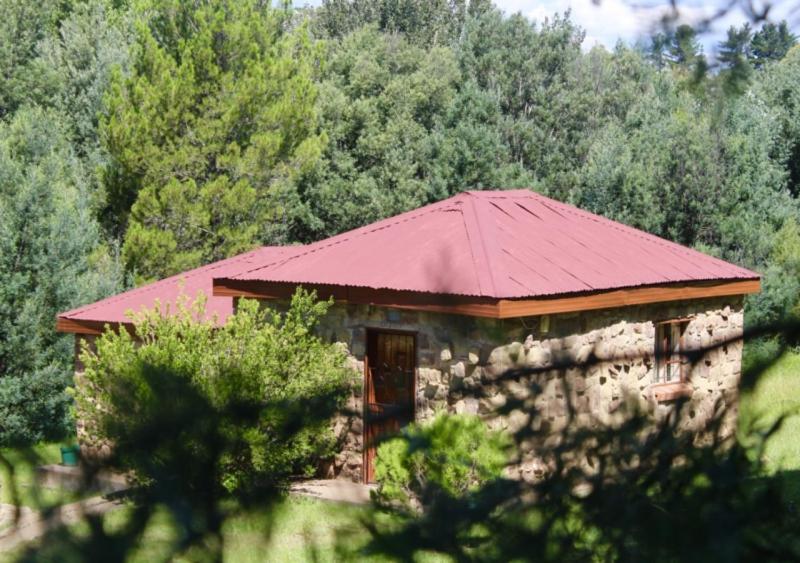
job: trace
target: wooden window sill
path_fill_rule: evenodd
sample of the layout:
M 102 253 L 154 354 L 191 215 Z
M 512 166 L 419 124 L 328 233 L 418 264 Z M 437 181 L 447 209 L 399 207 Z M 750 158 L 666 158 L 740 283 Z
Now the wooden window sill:
M 690 398 L 693 392 L 693 387 L 687 382 L 672 382 L 668 383 L 661 383 L 650 385 L 650 392 L 653 398 L 657 402 L 665 402 L 675 400 L 681 398 Z

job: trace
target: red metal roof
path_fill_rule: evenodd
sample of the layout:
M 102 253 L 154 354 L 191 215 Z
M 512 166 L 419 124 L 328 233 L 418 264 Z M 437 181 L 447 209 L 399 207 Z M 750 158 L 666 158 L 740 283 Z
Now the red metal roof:
M 219 261 L 152 283 L 131 290 L 61 314 L 57 318 L 79 321 L 110 323 L 130 323 L 129 312 L 138 312 L 146 308 L 152 308 L 158 300 L 163 314 L 174 310 L 174 305 L 179 296 L 183 295 L 193 300 L 202 292 L 207 298 L 206 311 L 208 318 L 215 316 L 222 324 L 233 311 L 233 299 L 229 297 L 214 297 L 212 291 L 213 277 L 228 276 L 289 254 L 298 247 L 263 247 L 256 250 Z
M 695 281 L 758 279 L 756 273 L 646 233 L 525 190 L 465 192 L 455 197 L 305 246 L 265 247 L 176 275 L 58 315 L 63 320 L 109 323 L 129 323 L 128 312 L 154 307 L 156 300 L 166 314 L 182 294 L 194 299 L 200 291 L 207 296 L 207 313 L 223 323 L 232 312 L 232 297 L 212 296 L 214 279 L 248 280 L 367 288 L 486 297 L 500 299 L 548 296 Z
M 759 274 L 694 250 L 526 190 L 465 192 L 452 198 L 302 247 L 289 256 L 262 256 L 260 265 L 232 274 L 216 272 L 215 278 L 330 285 L 486 297 L 502 299 L 547 296 L 694 281 L 757 279 Z

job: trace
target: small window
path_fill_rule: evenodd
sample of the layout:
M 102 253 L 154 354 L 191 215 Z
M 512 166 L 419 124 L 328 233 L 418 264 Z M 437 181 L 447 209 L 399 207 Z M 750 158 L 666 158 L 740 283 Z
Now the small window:
M 670 321 L 656 324 L 655 356 L 656 360 L 656 383 L 677 383 L 686 381 L 688 373 L 688 364 L 683 352 L 683 336 L 689 321 Z

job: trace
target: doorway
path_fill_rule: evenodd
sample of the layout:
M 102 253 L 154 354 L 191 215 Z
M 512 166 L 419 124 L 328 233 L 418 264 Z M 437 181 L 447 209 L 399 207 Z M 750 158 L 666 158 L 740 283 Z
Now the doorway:
M 381 437 L 395 433 L 414 420 L 416 361 L 416 334 L 388 331 L 367 330 L 367 355 L 365 363 L 365 401 L 364 448 L 364 483 L 374 483 L 374 464 L 376 444 Z

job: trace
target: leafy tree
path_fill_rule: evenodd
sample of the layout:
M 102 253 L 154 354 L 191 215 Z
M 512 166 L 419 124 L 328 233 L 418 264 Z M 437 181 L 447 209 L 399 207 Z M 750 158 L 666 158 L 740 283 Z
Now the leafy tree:
M 781 61 L 764 69 L 754 89 L 756 95 L 766 103 L 777 115 L 776 129 L 779 135 L 779 141 L 773 153 L 773 158 L 784 165 L 789 174 L 789 189 L 796 198 L 800 193 L 800 91 L 797 87 L 800 82 L 800 49 L 793 47 Z
M 315 15 L 317 23 L 325 35 L 336 38 L 341 38 L 366 25 L 376 25 L 379 30 L 390 33 L 402 33 L 411 42 L 422 46 L 441 45 L 448 45 L 458 40 L 467 19 L 478 15 L 492 8 L 491 0 L 323 0 L 322 4 Z
M 180 304 L 174 316 L 165 317 L 156 309 L 134 316 L 135 337 L 126 331 L 108 331 L 96 341 L 96 350 L 85 348 L 81 357 L 86 368 L 76 388 L 77 411 L 90 438 L 110 441 L 115 451 L 114 463 L 127 470 L 134 470 L 145 486 L 163 486 L 177 468 L 160 468 L 157 459 L 175 459 L 169 448 L 187 448 L 199 460 L 213 460 L 215 466 L 206 468 L 217 478 L 215 487 L 243 495 L 268 484 L 273 487 L 281 486 L 290 475 L 313 474 L 320 459 L 332 453 L 335 441 L 330 420 L 355 382 L 355 372 L 346 365 L 345 352 L 337 345 L 323 343 L 313 332 L 320 317 L 326 313 L 330 303 L 316 302 L 313 295 L 299 290 L 284 314 L 261 308 L 257 301 L 240 301 L 236 314 L 228 318 L 224 327 L 216 327 L 213 320 L 197 321 L 205 317 L 203 300 Z M 161 419 L 164 451 L 152 451 L 141 442 L 146 424 Z M 215 439 L 208 444 L 194 438 L 210 431 L 202 421 L 213 421 Z M 178 397 L 164 385 L 184 389 Z
M 453 53 L 447 48 L 439 47 L 428 50 L 410 44 L 400 36 L 381 33 L 371 26 L 349 36 L 331 50 L 319 96 L 322 127 L 328 133 L 329 143 L 318 166 L 305 177 L 299 188 L 302 200 L 308 205 L 308 215 L 296 238 L 303 240 L 313 239 L 365 224 L 419 206 L 432 200 L 428 180 L 432 151 L 431 138 L 438 122 L 452 101 L 460 75 Z
M 707 117 L 697 108 L 692 95 L 673 86 L 667 92 L 643 97 L 631 109 L 624 124 L 613 123 L 598 131 L 592 142 L 584 171 L 584 179 L 573 199 L 580 206 L 684 244 L 692 245 L 713 227 L 713 210 L 720 187 L 717 181 L 721 173 L 718 158 L 710 148 L 715 146 Z
M 718 60 L 726 70 L 725 84 L 729 91 L 738 94 L 742 93 L 746 87 L 752 71 L 750 64 L 752 31 L 746 22 L 740 29 L 732 26 L 728 29 L 726 39 L 719 44 L 718 53 Z
M 0 25 L 0 118 L 14 112 L 39 86 L 38 82 L 30 78 L 27 64 L 36 57 L 38 43 L 56 28 L 59 19 L 62 15 L 62 2 L 58 0 L 45 0 L 30 2 L 23 0 L 0 0 L 0 11 L 3 15 Z
M 658 33 L 652 36 L 647 50 L 649 59 L 660 69 L 668 66 L 677 71 L 691 88 L 695 88 L 704 81 L 708 68 L 708 64 L 698 40 L 696 30 L 688 24 L 682 24 L 676 28 L 662 33 Z
M 459 89 L 438 121 L 431 137 L 431 155 L 428 163 L 424 163 L 431 199 L 443 199 L 464 190 L 528 185 L 533 181 L 529 172 L 513 159 L 503 131 L 506 120 L 501 109 L 498 93 L 483 89 L 473 78 L 459 84 Z
M 175 0 L 154 0 L 141 3 L 135 58 L 130 78 L 116 73 L 107 95 L 108 115 L 101 121 L 101 135 L 113 161 L 104 174 L 110 213 L 117 217 L 119 234 L 124 230 L 130 208 L 130 218 L 122 251 L 126 266 L 141 280 L 156 278 L 246 250 L 259 243 L 285 242 L 293 201 L 293 179 L 317 160 L 325 138 L 317 130 L 314 75 L 319 53 L 303 27 L 285 33 L 283 13 L 258 0 L 211 0 L 192 4 Z
M 108 164 L 108 156 L 101 146 L 98 134 L 99 117 L 105 110 L 103 98 L 111 78 L 112 70 L 126 74 L 129 66 L 131 44 L 133 39 L 130 18 L 127 13 L 116 10 L 105 0 L 91 0 L 76 5 L 72 12 L 62 20 L 58 29 L 40 41 L 37 50 L 38 56 L 27 65 L 30 73 L 40 85 L 32 96 L 40 105 L 57 109 L 69 126 L 69 137 L 76 153 L 84 162 L 87 178 L 91 181 L 94 206 L 99 211 L 106 204 L 97 173 L 98 169 Z
M 798 296 L 800 296 L 800 231 L 796 217 L 789 217 L 774 237 L 773 246 L 763 273 L 762 291 L 747 298 L 751 317 L 755 317 L 755 322 L 767 326 L 781 321 L 792 315 L 796 318 L 800 315 Z
M 764 24 L 760 30 L 756 31 L 753 35 L 750 47 L 750 57 L 753 63 L 756 68 L 762 68 L 767 62 L 781 60 L 793 46 L 797 44 L 797 37 L 791 32 L 785 19 L 778 24 L 769 22 Z
M 700 46 L 695 29 L 691 26 L 687 24 L 682 24 L 675 29 L 669 36 L 669 41 L 666 46 L 669 60 L 673 64 L 686 67 L 693 65 L 702 55 Z
M 746 23 L 739 28 L 732 26 L 728 28 L 726 39 L 720 42 L 718 50 L 718 58 L 721 63 L 728 68 L 731 69 L 745 62 L 750 58 L 751 52 L 751 41 L 753 37 L 752 31 L 748 23 Z
M 650 38 L 649 43 L 644 43 L 644 49 L 647 54 L 648 59 L 659 69 L 666 67 L 668 63 L 666 52 L 671 40 L 670 35 L 666 33 L 655 33 Z
M 54 320 L 57 313 L 115 292 L 120 286 L 120 274 L 107 250 L 101 243 L 99 227 L 94 218 L 83 170 L 68 141 L 68 128 L 59 114 L 35 108 L 22 108 L 7 125 L 0 123 L 0 415 L 0 445 L 29 443 L 58 437 L 69 431 L 69 399 L 64 390 L 71 381 L 73 350 L 72 337 L 55 333 Z
M 508 150 L 509 162 L 525 170 L 528 185 L 560 198 L 574 182 L 574 168 L 585 148 L 584 133 L 588 115 L 593 109 L 592 100 L 582 96 L 574 69 L 581 57 L 580 48 L 584 35 L 566 16 L 557 16 L 542 23 L 540 27 L 520 15 L 505 17 L 496 9 L 468 22 L 458 53 L 465 80 L 470 80 L 497 99 L 502 117 L 498 120 L 500 133 Z
M 653 76 L 646 71 L 627 73 L 628 78 L 615 80 L 620 90 L 641 91 L 630 98 L 627 110 L 619 107 L 618 117 L 590 134 L 590 148 L 581 173 L 582 179 L 571 192 L 570 199 L 580 206 L 689 246 L 693 246 L 757 270 L 767 270 L 775 233 L 785 221 L 796 213 L 797 207 L 787 188 L 784 164 L 771 158 L 780 145 L 780 122 L 774 110 L 754 96 L 726 99 L 722 112 L 710 111 L 714 100 L 699 102 L 693 94 L 685 90 L 667 72 Z M 774 315 L 762 307 L 749 307 L 748 314 L 753 322 Z M 625 68 L 637 69 L 632 60 Z M 621 53 L 617 53 L 614 64 L 619 64 Z

